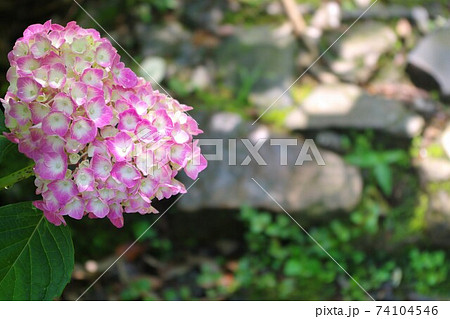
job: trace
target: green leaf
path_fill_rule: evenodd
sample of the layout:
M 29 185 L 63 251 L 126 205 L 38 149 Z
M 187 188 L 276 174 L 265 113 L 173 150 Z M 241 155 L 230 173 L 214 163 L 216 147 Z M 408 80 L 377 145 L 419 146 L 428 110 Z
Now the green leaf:
M 376 152 L 359 152 L 361 153 L 357 153 L 346 155 L 345 160 L 349 163 L 363 168 L 367 168 L 375 166 L 376 164 L 380 162 L 380 158 Z
M 391 169 L 390 169 L 389 165 L 383 164 L 379 164 L 374 167 L 374 174 L 377 181 L 377 182 L 381 188 L 385 195 L 391 195 L 392 191 L 392 186 L 393 186 Z
M 302 274 L 302 272 L 304 269 L 302 262 L 296 259 L 289 259 L 286 263 L 284 269 L 284 274 L 287 276 L 298 276 Z
M 55 226 L 47 221 L 42 212 L 33 207 L 30 201 L 0 207 L 0 300 L 51 300 L 60 295 L 63 289 L 70 280 L 74 264 L 74 250 L 69 228 L 64 226 Z
M 5 123 L 5 117 L 3 112 L 1 110 L 0 113 L 0 134 L 6 131 L 7 131 L 7 129 Z
M 401 150 L 392 150 L 390 151 L 386 151 L 381 154 L 381 160 L 382 162 L 391 164 L 396 163 L 403 162 L 401 161 L 407 160 L 407 155 L 405 151 Z
M 11 151 L 11 150 L 14 146 L 14 144 L 8 140 L 5 136 L 1 135 L 0 136 L 0 163 L 2 163 L 3 159 L 7 153 Z
M 34 164 L 30 164 L 29 166 L 25 167 L 22 169 L 12 173 L 4 177 L 0 178 L 0 190 L 5 189 L 7 189 L 12 186 L 18 182 L 34 175 Z
M 0 136 L 0 190 L 4 188 L 9 187 L 20 181 L 33 175 L 34 175 L 33 169 L 33 161 L 18 151 L 18 146 L 7 139 L 3 136 Z

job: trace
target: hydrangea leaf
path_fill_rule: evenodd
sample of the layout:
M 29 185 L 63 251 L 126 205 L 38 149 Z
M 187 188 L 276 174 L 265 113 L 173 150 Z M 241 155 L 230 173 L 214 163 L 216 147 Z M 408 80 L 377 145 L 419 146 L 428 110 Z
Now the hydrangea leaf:
M 0 134 L 7 131 L 7 129 L 5 125 L 5 117 L 3 112 L 1 110 L 0 112 Z
M 0 190 L 6 187 L 9 187 L 20 181 L 33 175 L 33 162 L 24 155 L 18 151 L 17 145 L 11 142 L 3 136 L 0 136 Z
M 51 300 L 60 295 L 65 286 L 69 282 L 74 265 L 74 251 L 69 227 L 57 227 L 48 222 L 42 212 L 33 207 L 30 201 L 0 207 L 0 300 Z

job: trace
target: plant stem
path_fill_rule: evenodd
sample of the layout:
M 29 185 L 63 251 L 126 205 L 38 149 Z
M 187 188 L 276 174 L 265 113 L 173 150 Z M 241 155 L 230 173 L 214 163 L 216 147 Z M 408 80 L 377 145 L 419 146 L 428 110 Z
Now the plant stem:
M 30 164 L 30 165 L 24 168 L 10 174 L 1 178 L 0 179 L 0 190 L 5 189 L 7 189 L 12 186 L 16 183 L 29 177 L 33 176 L 34 174 L 33 167 L 34 169 L 34 164 Z

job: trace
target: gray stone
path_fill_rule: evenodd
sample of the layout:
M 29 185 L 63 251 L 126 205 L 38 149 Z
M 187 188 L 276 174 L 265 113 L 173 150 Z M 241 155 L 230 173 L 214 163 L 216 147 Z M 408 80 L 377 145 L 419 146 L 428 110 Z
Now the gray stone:
M 448 158 L 450 159 L 450 124 L 448 124 L 446 128 L 442 134 L 440 141 L 445 152 Z
M 329 2 L 323 2 L 315 12 L 311 22 L 312 26 L 321 30 L 335 29 L 339 27 L 341 23 L 341 9 L 339 4 L 333 0 Z
M 421 40 L 413 51 L 409 54 L 408 59 L 409 63 L 427 73 L 433 77 L 439 85 L 443 95 L 450 96 L 450 28 L 442 28 L 428 35 Z
M 437 191 L 430 195 L 430 202 L 429 209 L 426 215 L 426 220 L 428 232 L 432 241 L 440 245 L 450 246 L 450 193 L 444 189 Z
M 440 182 L 450 180 L 450 162 L 448 159 L 440 158 L 425 158 L 420 161 L 418 166 L 421 177 L 424 182 Z
M 224 16 L 224 12 L 228 7 L 228 1 L 224 0 L 211 0 L 207 1 L 201 0 L 191 0 L 184 3 L 183 1 L 184 7 L 181 11 L 182 13 L 182 19 L 189 25 L 196 28 L 207 29 L 211 31 L 216 31 L 218 27 L 223 20 Z
M 212 77 L 207 67 L 203 66 L 198 66 L 193 70 L 190 81 L 190 85 L 194 88 L 200 89 L 204 89 L 211 85 L 212 81 Z
M 420 31 L 425 33 L 429 31 L 430 25 L 430 19 L 429 14 L 426 8 L 418 6 L 414 7 L 411 11 L 411 15 L 413 19 L 418 27 Z
M 315 139 L 318 145 L 336 152 L 341 152 L 345 151 L 344 139 L 342 135 L 331 131 L 321 131 L 317 134 Z
M 419 170 L 421 179 L 423 184 L 442 182 L 450 181 L 450 123 L 443 132 L 438 132 L 433 140 L 427 143 L 435 145 L 443 150 L 445 155 L 438 157 L 430 157 L 427 153 L 425 147 L 422 147 L 421 152 L 424 155 L 416 161 L 417 166 Z
M 147 81 L 160 83 L 159 82 L 164 79 L 167 67 L 164 59 L 160 57 L 155 56 L 153 57 L 148 57 L 143 60 L 141 64 L 142 70 L 141 67 L 138 71 L 139 75 L 145 78 Z
M 294 80 L 295 62 L 298 49 L 298 45 L 293 35 L 285 28 L 276 28 L 265 26 L 258 26 L 249 28 L 242 28 L 236 31 L 235 35 L 223 41 L 216 51 L 216 63 L 218 67 L 218 76 L 230 87 L 236 92 L 245 91 L 247 87 L 250 89 L 249 96 L 251 102 L 264 111 Z M 274 106 L 280 107 L 292 105 L 292 99 L 288 91 Z
M 208 168 L 202 172 L 198 181 L 179 201 L 179 208 L 185 211 L 194 211 L 202 209 L 240 209 L 243 205 L 247 205 L 278 212 L 283 210 L 251 179 L 253 178 L 277 200 L 284 209 L 291 213 L 301 213 L 309 217 L 323 217 L 332 211 L 351 211 L 359 202 L 362 191 L 362 179 L 358 169 L 345 163 L 339 155 L 319 148 L 320 154 L 326 165 L 322 166 L 313 161 L 306 161 L 301 165 L 295 165 L 303 140 L 291 135 L 281 135 L 271 132 L 268 127 L 261 125 L 252 125 L 242 120 L 239 115 L 227 113 L 218 113 L 211 116 L 197 117 L 201 126 L 205 131 L 201 138 L 222 138 L 224 142 L 223 161 L 209 161 Z M 228 143 L 229 138 L 249 138 L 253 146 L 260 138 L 282 138 L 286 137 L 298 140 L 298 146 L 289 146 L 287 153 L 287 165 L 280 165 L 280 146 L 270 145 L 268 140 L 261 146 L 259 153 L 268 165 L 258 165 L 253 158 L 247 165 L 241 165 L 245 158 L 250 154 L 239 139 L 236 143 L 236 165 L 229 165 L 228 158 L 233 152 Z M 215 153 L 209 148 L 202 145 L 203 153 L 208 154 Z M 192 182 L 185 181 L 187 186 Z M 307 154 L 312 154 L 311 148 Z
M 179 23 L 174 21 L 171 21 L 164 25 L 159 25 L 149 26 L 145 24 L 141 24 L 137 25 L 137 35 L 141 41 L 143 54 L 145 56 L 158 56 L 166 58 L 169 57 L 176 57 L 179 53 L 183 46 L 190 45 L 192 35 Z
M 368 128 L 381 130 L 403 136 L 412 137 L 418 135 L 421 131 L 424 125 L 424 119 L 415 113 L 410 111 L 400 102 L 395 100 L 391 100 L 378 96 L 370 95 L 358 87 L 350 84 L 331 84 L 319 86 L 306 98 L 302 105 L 297 108 L 289 114 L 286 120 L 287 127 L 291 129 L 313 129 L 336 128 L 354 128 L 363 129 Z
M 347 34 L 340 39 L 332 48 L 337 55 L 337 59 L 331 60 L 330 65 L 331 69 L 344 80 L 354 82 L 367 82 L 376 69 L 378 61 L 381 55 L 389 51 L 394 47 L 397 37 L 394 31 L 388 26 L 384 24 L 376 22 L 366 22 L 350 29 Z

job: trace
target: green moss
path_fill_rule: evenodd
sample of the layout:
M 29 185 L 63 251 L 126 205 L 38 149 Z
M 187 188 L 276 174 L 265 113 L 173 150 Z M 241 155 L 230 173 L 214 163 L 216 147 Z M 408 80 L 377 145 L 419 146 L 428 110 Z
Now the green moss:
M 439 191 L 441 191 L 443 190 L 450 193 L 450 181 L 447 181 L 443 182 L 433 182 L 428 184 L 427 186 L 427 190 L 431 193 L 433 194 Z
M 445 152 L 440 143 L 436 142 L 431 144 L 426 148 L 427 154 L 428 156 L 434 158 L 440 158 L 445 157 Z
M 291 93 L 295 103 L 298 104 L 302 103 L 306 98 L 308 96 L 309 96 L 313 89 L 315 85 L 312 83 L 302 83 L 301 85 L 299 84 L 294 85 L 291 89 Z
M 409 152 L 410 156 L 413 158 L 418 158 L 420 154 L 420 151 L 423 139 L 422 136 L 417 136 L 412 139 L 411 146 Z
M 425 226 L 425 217 L 427 209 L 428 209 L 429 201 L 428 195 L 425 193 L 421 193 L 418 197 L 418 202 L 414 209 L 413 213 L 413 217 L 411 219 L 409 223 L 409 229 L 413 232 L 419 232 L 424 230 Z
M 272 124 L 278 127 L 283 127 L 285 126 L 285 122 L 287 117 L 295 108 L 294 106 L 286 108 L 280 109 L 276 108 L 272 109 L 265 114 L 264 118 L 264 122 Z

